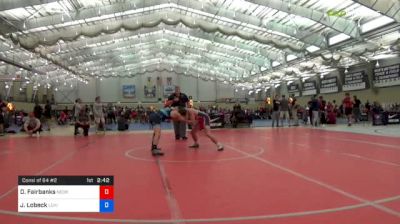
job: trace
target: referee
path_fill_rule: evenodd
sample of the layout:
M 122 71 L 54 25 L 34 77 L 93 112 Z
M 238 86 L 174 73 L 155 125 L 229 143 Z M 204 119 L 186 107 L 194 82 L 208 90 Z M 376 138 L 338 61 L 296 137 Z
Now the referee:
M 187 107 L 188 105 L 189 100 L 186 94 L 182 93 L 181 94 L 180 88 L 179 86 L 175 86 L 175 92 L 169 96 L 165 106 L 168 107 L 172 106 L 173 107 Z M 186 123 L 181 121 L 173 121 L 175 135 L 175 139 L 177 140 L 181 139 L 185 140 L 187 139 L 186 134 Z

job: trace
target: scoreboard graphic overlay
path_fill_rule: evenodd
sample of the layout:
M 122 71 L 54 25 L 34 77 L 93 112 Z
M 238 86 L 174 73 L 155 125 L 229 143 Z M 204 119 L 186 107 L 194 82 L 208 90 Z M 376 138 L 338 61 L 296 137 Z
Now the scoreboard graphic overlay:
M 18 176 L 18 212 L 92 212 L 109 213 L 114 212 L 114 176 Z

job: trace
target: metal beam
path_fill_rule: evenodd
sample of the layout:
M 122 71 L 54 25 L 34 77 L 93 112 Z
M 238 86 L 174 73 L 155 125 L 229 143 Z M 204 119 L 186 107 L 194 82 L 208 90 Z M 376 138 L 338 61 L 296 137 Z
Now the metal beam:
M 302 6 L 294 4 L 289 4 L 287 2 L 280 0 L 246 0 L 249 2 L 260 5 L 287 13 L 297 15 L 302 17 L 307 18 L 316 22 L 324 25 L 332 29 L 337 31 L 348 35 L 354 38 L 360 38 L 360 34 L 359 29 L 356 22 L 345 18 L 339 17 L 329 17 L 326 12 L 322 12 L 318 10 L 312 9 Z
M 142 30 L 136 31 L 125 32 L 115 33 L 111 35 L 102 35 L 92 38 L 79 39 L 75 41 L 62 44 L 60 44 L 62 50 L 69 50 L 78 49 L 84 47 L 84 46 L 113 40 L 113 38 L 118 39 L 130 38 L 133 36 L 144 35 L 148 33 L 159 31 L 163 29 L 178 34 L 186 34 L 197 39 L 202 39 L 206 40 L 231 47 L 234 47 L 238 49 L 252 52 L 259 55 L 265 58 L 262 60 L 270 60 L 279 61 L 280 63 L 284 63 L 284 59 L 285 53 L 289 54 L 293 54 L 299 57 L 302 55 L 298 54 L 288 49 L 278 49 L 266 44 L 270 49 L 255 47 L 257 46 L 251 46 L 244 42 L 227 40 L 226 38 L 218 37 L 213 34 L 206 33 L 196 30 L 190 30 L 188 33 L 188 30 L 183 28 L 178 27 L 166 26 L 160 26 L 158 27 L 150 28 L 146 28 Z M 49 47 L 45 47 L 46 51 L 45 53 L 50 53 L 57 52 L 59 48 L 58 44 Z
M 32 6 L 56 2 L 59 0 L 1 0 L 0 3 L 0 11 L 10 10 L 12 9 L 19 8 L 23 8 L 27 7 Z
M 398 0 L 353 0 L 353 1 L 358 3 L 373 10 L 380 12 L 380 13 L 389 17 L 392 18 L 399 23 L 400 23 L 400 1 Z
M 150 12 L 155 10 L 155 6 L 162 5 L 157 13 L 163 13 L 173 11 L 174 14 L 181 13 L 181 14 L 189 9 L 194 10 L 194 14 L 195 18 L 201 18 L 206 17 L 209 19 L 216 20 L 215 16 L 218 12 L 218 17 L 234 26 L 245 26 L 257 32 L 262 31 L 267 33 L 270 30 L 282 33 L 291 36 L 292 40 L 296 40 L 311 45 L 315 45 L 321 48 L 326 47 L 323 37 L 315 33 L 305 30 L 299 30 L 294 27 L 271 21 L 266 22 L 254 16 L 250 16 L 239 12 L 235 12 L 225 9 L 217 9 L 211 5 L 189 0 L 172 0 L 167 4 L 161 0 L 156 0 L 154 1 L 131 1 L 117 4 L 109 5 L 93 8 L 83 9 L 74 13 L 75 12 L 70 12 L 70 16 L 62 15 L 53 15 L 31 19 L 25 22 L 27 29 L 30 30 L 41 27 L 48 27 L 54 29 L 61 27 L 69 22 L 80 20 L 84 23 L 91 20 L 99 22 L 110 19 L 110 15 L 113 17 L 118 15 L 120 13 L 126 13 L 128 10 L 128 16 L 136 15 Z M 281 38 L 285 39 L 289 39 L 289 38 L 269 32 L 273 37 L 277 39 Z M 20 22 L 18 26 L 21 30 L 24 24 Z M 228 19 L 236 21 L 238 23 L 233 23 L 224 19 Z M 248 27 L 249 24 L 259 28 L 257 30 L 253 27 Z M 143 11 L 146 7 L 147 11 Z
M 227 67 L 219 64 L 217 57 L 222 57 L 222 61 L 229 61 L 233 67 L 236 63 L 241 68 L 245 67 L 250 68 L 255 64 L 249 63 L 255 59 L 251 56 L 249 57 L 250 62 L 247 62 L 239 61 L 242 57 L 232 50 L 225 51 L 225 49 L 207 49 L 201 50 L 195 49 L 191 49 L 195 43 L 191 43 L 190 45 L 179 45 L 180 41 L 176 37 L 174 41 L 168 41 L 166 46 L 162 43 L 153 43 L 161 38 L 158 34 L 153 36 L 146 38 L 146 41 L 141 43 L 139 47 L 135 47 L 140 43 L 121 42 L 117 45 L 110 45 L 95 49 L 98 51 L 94 57 L 92 49 L 86 49 L 83 51 L 79 51 L 79 58 L 75 59 L 70 65 L 73 66 L 77 64 L 76 62 L 83 63 L 91 61 L 95 62 L 94 64 L 90 64 L 90 68 L 105 64 L 99 59 L 107 59 L 104 61 L 118 65 L 122 65 L 123 59 L 120 59 L 118 54 L 113 55 L 113 57 L 107 56 L 114 52 L 120 51 L 119 47 L 124 46 L 133 46 L 132 48 L 124 49 L 127 55 L 129 52 L 133 57 L 125 59 L 127 63 L 135 62 L 139 63 L 147 58 L 142 59 L 141 56 L 153 56 L 160 52 L 160 48 L 162 45 L 162 53 L 170 53 L 173 50 L 180 52 L 179 56 L 187 56 L 204 54 L 205 61 L 216 66 Z M 146 52 L 145 54 L 131 53 L 136 51 L 135 50 L 142 50 Z M 70 55 L 75 54 L 75 52 L 61 55 L 64 59 Z M 186 52 L 194 52 L 194 54 L 186 55 Z M 234 54 L 235 58 L 229 56 Z M 112 59 L 118 57 L 117 61 Z M 168 37 L 165 39 L 174 39 Z M 192 58 L 188 58 L 189 61 Z M 258 66 L 264 66 L 263 64 Z

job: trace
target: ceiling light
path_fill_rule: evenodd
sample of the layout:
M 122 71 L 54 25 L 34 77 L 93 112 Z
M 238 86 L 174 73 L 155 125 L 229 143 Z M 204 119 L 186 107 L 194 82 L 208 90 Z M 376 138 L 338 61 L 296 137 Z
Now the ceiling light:
M 375 67 L 379 68 L 377 67 L 380 67 L 379 61 L 377 59 L 375 66 Z
M 346 66 L 345 73 L 346 75 L 348 72 L 348 68 Z

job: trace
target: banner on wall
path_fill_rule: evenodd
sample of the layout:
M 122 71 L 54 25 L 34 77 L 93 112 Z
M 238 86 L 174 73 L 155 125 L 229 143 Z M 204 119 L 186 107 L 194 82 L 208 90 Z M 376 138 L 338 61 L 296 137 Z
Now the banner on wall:
M 135 98 L 136 96 L 136 92 L 135 85 L 123 85 L 122 88 L 123 98 Z
M 153 81 L 152 77 L 147 77 L 147 82 L 145 86 L 144 87 L 144 96 L 147 98 L 155 98 L 156 96 L 156 86 L 154 82 Z
M 368 79 L 366 71 L 358 71 L 360 72 L 349 73 L 344 75 L 344 80 L 342 88 L 343 90 L 344 91 L 359 90 L 368 88 L 367 87 L 367 83 Z
M 316 80 L 306 80 L 305 82 L 304 80 L 302 87 L 303 85 L 302 94 L 304 96 L 313 95 L 317 94 L 317 89 Z
M 164 86 L 164 97 L 168 97 L 175 92 L 175 86 L 173 85 L 166 85 L 168 86 Z
M 396 64 L 398 65 L 393 65 L 374 69 L 373 78 L 373 82 L 375 87 L 384 87 L 391 86 L 400 85 L 400 64 Z
M 296 96 L 296 97 L 300 96 L 300 88 L 299 83 L 292 83 L 287 86 L 288 92 L 290 96 Z
M 338 81 L 338 80 L 336 76 L 332 77 L 333 76 L 329 77 L 325 77 L 320 80 L 320 93 L 334 93 L 339 92 Z
M 164 97 L 168 97 L 175 92 L 175 85 L 173 85 L 172 81 L 172 77 L 167 77 L 166 79 L 166 83 L 164 87 Z

